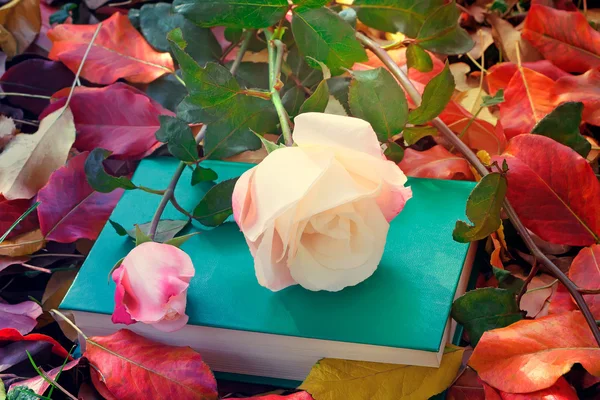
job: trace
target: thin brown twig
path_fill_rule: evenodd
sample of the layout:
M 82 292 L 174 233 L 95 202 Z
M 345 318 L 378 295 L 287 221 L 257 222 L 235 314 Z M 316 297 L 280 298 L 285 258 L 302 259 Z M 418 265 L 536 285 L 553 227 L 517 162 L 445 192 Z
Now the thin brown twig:
M 576 286 L 538 247 L 513 208 L 508 199 L 505 199 L 503 205 L 504 211 L 534 257 L 553 275 L 566 287 L 580 309 L 588 324 L 596 341 L 600 345 L 600 331 L 588 305 Z M 363 45 L 371 50 L 383 63 L 400 83 L 418 107 L 421 103 L 421 96 L 406 74 L 382 48 L 376 43 L 358 31 L 355 36 Z M 438 117 L 431 122 L 449 142 L 463 155 L 482 177 L 490 173 L 469 147 L 457 137 L 445 123 Z
M 520 302 L 523 296 L 527 291 L 527 288 L 530 283 L 539 270 L 539 266 L 538 265 L 537 260 L 534 259 L 533 265 L 528 276 L 527 276 L 521 289 L 517 296 L 516 302 L 520 307 Z

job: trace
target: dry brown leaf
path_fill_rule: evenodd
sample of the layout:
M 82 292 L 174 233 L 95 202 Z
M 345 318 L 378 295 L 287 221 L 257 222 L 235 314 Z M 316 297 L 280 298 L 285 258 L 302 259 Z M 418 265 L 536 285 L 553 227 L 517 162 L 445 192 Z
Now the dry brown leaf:
M 0 256 L 17 257 L 28 255 L 40 250 L 45 245 L 45 241 L 40 229 L 20 235 L 10 240 L 4 240 L 0 245 Z
M 483 97 L 489 95 L 484 91 L 477 88 L 471 88 L 466 91 L 461 93 L 453 99 L 458 102 L 462 106 L 469 111 L 474 115 L 480 107 L 483 100 Z M 477 117 L 477 118 L 488 122 L 495 126 L 498 118 L 491 113 L 488 107 L 484 107 Z
M 527 311 L 527 317 L 533 318 L 545 316 L 548 312 L 549 299 L 557 289 L 556 278 L 544 273 L 534 276 L 527 288 L 527 293 L 525 293 L 521 299 L 520 306 L 521 309 Z M 510 265 L 505 268 L 508 270 L 519 279 L 525 280 L 526 276 L 521 268 L 516 265 Z
M 599 154 L 600 156 L 600 151 L 598 150 L 593 150 L 588 154 L 587 159 L 590 164 L 595 163 L 598 159 Z M 586 140 L 591 143 L 593 147 L 597 148 L 600 146 L 598 142 L 594 138 L 587 136 L 585 136 Z
M 477 59 L 481 58 L 483 54 L 490 45 L 494 43 L 494 39 L 492 35 L 492 30 L 487 27 L 482 27 L 474 33 L 470 35 L 475 44 L 474 46 L 468 53 L 472 58 Z
M 13 37 L 16 42 L 15 54 L 22 54 L 27 48 L 35 39 L 37 35 L 40 31 L 41 25 L 40 0 L 12 0 L 0 8 L 0 23 Z M 4 41 L 0 40 L 1 47 L 5 52 Z M 12 58 L 11 54 L 7 52 L 9 58 Z
M 43 327 L 55 321 L 55 320 L 49 312 L 50 310 L 58 308 L 63 299 L 73 282 L 77 274 L 77 270 L 66 270 L 54 272 L 52 275 L 46 286 L 42 299 L 42 308 L 44 312 L 38 319 L 38 328 Z M 65 335 L 71 340 L 75 341 L 77 338 L 77 332 L 67 323 L 60 318 L 57 318 L 56 321 Z
M 517 44 L 519 49 L 522 62 L 531 62 L 541 60 L 543 59 L 542 55 L 528 41 L 521 38 L 521 33 L 517 28 L 513 27 L 510 23 L 496 15 L 492 14 L 488 14 L 486 19 L 492 26 L 492 35 L 495 43 L 502 53 L 504 59 L 512 62 L 517 63 Z
M 71 147 L 75 139 L 75 129 L 72 112 L 67 108 L 63 107 L 50 114 L 43 119 L 37 132 L 33 134 L 21 134 L 14 137 L 0 155 L 0 192 L 7 200 L 20 199 L 27 199 L 33 197 L 47 182 L 51 174 L 58 168 L 64 165 Z
M 19 53 L 17 53 L 17 44 L 16 40 L 12 34 L 5 28 L 0 24 L 0 48 L 2 51 L 10 59 Z
M 471 69 L 469 65 L 465 63 L 461 62 L 457 62 L 449 65 L 450 71 L 454 77 L 455 83 L 455 89 L 462 92 L 469 90 L 469 89 L 478 87 L 478 81 L 470 78 L 468 75 Z

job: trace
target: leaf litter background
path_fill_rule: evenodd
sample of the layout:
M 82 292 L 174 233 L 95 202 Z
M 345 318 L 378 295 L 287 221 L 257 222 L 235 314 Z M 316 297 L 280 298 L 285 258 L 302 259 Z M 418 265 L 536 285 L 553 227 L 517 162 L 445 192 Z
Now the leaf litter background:
M 440 370 L 326 359 L 317 365 L 297 392 L 262 386 L 215 380 L 199 354 L 191 350 L 156 344 L 126 330 L 107 337 L 89 338 L 85 355 L 70 351 L 76 335 L 73 329 L 47 312 L 58 305 L 123 191 L 95 192 L 86 179 L 84 164 L 98 146 L 112 153 L 103 166 L 114 176 L 129 177 L 139 160 L 153 153 L 168 154 L 154 135 L 161 125 L 160 115 L 171 117 L 186 93 L 173 74 L 176 68 L 165 34 L 179 26 L 186 35 L 202 38 L 185 49 L 197 62 L 218 61 L 231 64 L 237 50 L 224 54 L 240 32 L 221 28 L 203 29 L 189 21 L 220 23 L 209 11 L 174 14 L 169 4 L 91 0 L 66 4 L 50 0 L 0 1 L 1 91 L 42 95 L 42 99 L 5 95 L 0 102 L 0 235 L 37 201 L 41 204 L 12 230 L 0 245 L 0 378 L 9 398 L 37 398 L 30 393 L 65 399 L 67 395 L 48 384 L 35 370 L 25 351 L 44 372 L 77 398 L 156 398 L 155 387 L 161 387 L 164 398 L 233 398 L 264 394 L 261 399 L 425 399 L 448 388 L 449 399 L 592 399 L 600 397 L 600 352 L 573 300 L 555 278 L 543 272 L 532 275 L 519 304 L 514 301 L 535 262 L 507 220 L 486 241 L 476 260 L 480 273 L 476 288 L 454 303 L 452 315 L 466 327 L 461 348 L 449 347 Z M 418 33 L 430 8 L 401 28 L 408 37 L 422 39 L 421 46 L 401 46 L 388 51 L 399 66 L 409 65 L 408 75 L 427 99 L 426 87 L 436 75 L 441 86 L 454 79 L 438 116 L 486 163 L 507 161 L 507 196 L 542 250 L 582 289 L 600 290 L 600 186 L 598 179 L 600 104 L 600 9 L 595 2 L 475 0 L 444 5 L 447 12 L 455 12 L 464 31 L 453 27 L 455 48 L 441 48 Z M 328 111 L 368 118 L 383 140 L 398 145 L 387 154 L 410 176 L 478 181 L 479 177 L 466 160 L 430 127 L 404 128 L 405 122 L 421 123 L 410 99 L 404 107 L 404 95 L 372 82 L 392 79 L 373 52 L 332 47 L 342 58 L 325 61 L 335 75 L 350 67 L 355 74 L 329 79 Z M 321 80 L 321 73 L 304 65 L 300 54 L 292 46 L 287 61 L 293 69 L 285 78 L 283 100 L 291 117 L 299 113 L 306 96 L 301 87 L 315 87 Z M 265 44 L 256 38 L 250 44 L 237 77 L 246 85 L 268 89 Z M 382 23 L 363 1 L 355 0 L 359 29 L 385 44 L 397 39 L 398 26 Z M 204 153 L 257 162 L 266 154 L 263 150 L 238 152 L 206 142 Z M 394 106 L 395 122 L 380 129 L 365 105 L 376 97 L 381 100 L 377 107 Z M 85 63 L 68 109 L 64 109 L 73 79 L 99 20 L 105 22 Z M 596 319 L 600 319 L 600 294 L 586 294 L 586 299 Z M 476 45 L 466 53 L 459 45 L 465 30 Z M 500 93 L 504 101 L 489 106 L 482 99 Z M 105 349 L 116 352 L 145 367 L 125 362 Z M 290 27 L 296 34 L 306 28 L 297 22 Z M 253 138 L 247 149 L 256 150 L 260 144 Z M 251 98 L 249 107 L 261 107 L 259 99 Z M 173 360 L 185 361 L 174 370 Z M 278 22 L 266 19 L 264 26 Z M 300 48 L 315 44 L 297 43 Z

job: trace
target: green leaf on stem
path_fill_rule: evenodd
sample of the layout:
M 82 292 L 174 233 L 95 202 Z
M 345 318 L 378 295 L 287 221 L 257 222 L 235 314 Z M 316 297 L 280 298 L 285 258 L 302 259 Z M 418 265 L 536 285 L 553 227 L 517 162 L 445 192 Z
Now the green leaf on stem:
M 24 386 L 17 386 L 9 390 L 6 397 L 6 400 L 31 400 L 48 399 L 47 397 L 38 395 L 35 391 L 28 387 L 23 385 Z
M 452 317 L 464 327 L 468 335 L 472 345 L 476 346 L 484 332 L 490 330 L 508 326 L 515 322 L 524 319 L 516 302 L 515 294 L 511 291 L 503 289 L 493 288 L 482 288 L 473 290 L 466 293 L 453 302 L 451 313 Z
M 198 63 L 202 65 L 209 61 L 218 61 L 222 54 L 222 50 L 218 42 L 210 29 L 200 27 L 187 20 L 182 14 L 173 13 L 171 4 L 167 3 L 157 3 L 155 4 L 144 4 L 140 10 L 140 26 L 142 34 L 151 45 L 156 49 L 163 52 L 169 51 L 170 47 L 167 37 L 168 32 L 176 28 L 180 28 L 186 37 L 193 37 L 194 41 L 190 43 L 187 51 Z
M 587 156 L 591 150 L 591 145 L 580 132 L 579 127 L 581 123 L 584 106 L 582 102 L 565 102 L 556 107 L 553 111 L 538 122 L 531 132 L 533 134 L 538 134 L 549 137 L 560 143 L 573 149 L 583 157 Z
M 299 85 L 310 88 L 319 83 L 323 78 L 322 72 L 317 69 L 313 68 L 308 64 L 306 59 L 299 53 L 297 45 L 290 49 L 287 58 L 282 69 L 282 78 L 285 74 L 288 78 L 283 89 Z
M 437 136 L 439 131 L 435 128 L 430 126 L 418 126 L 416 127 L 408 127 L 403 130 L 403 137 L 405 141 L 409 146 L 415 144 L 421 139 L 427 136 Z
M 377 135 L 380 142 L 385 142 L 390 138 L 401 132 L 407 122 L 408 112 L 408 104 L 404 92 L 393 77 L 384 67 L 370 70 L 353 72 L 353 79 L 350 85 L 349 96 L 349 103 L 352 115 L 365 120 L 371 124 Z
M 284 94 L 282 98 L 282 102 L 286 111 L 291 118 L 295 117 L 299 112 L 300 109 L 305 100 L 305 93 L 301 88 L 297 87 L 292 87 L 291 89 L 287 90 Z
M 327 107 L 329 100 L 329 91 L 327 81 L 323 80 L 317 87 L 317 88 L 313 93 L 302 105 L 299 110 L 299 114 L 310 112 L 324 112 Z
M 191 181 L 191 185 L 195 185 L 202 182 L 207 182 L 214 181 L 218 178 L 218 174 L 213 170 L 209 168 L 205 168 L 199 165 L 198 165 L 192 173 Z
M 230 179 L 217 184 L 210 189 L 194 210 L 193 215 L 199 222 L 206 226 L 215 227 L 223 223 L 233 213 L 232 208 L 232 196 L 234 188 L 238 178 Z
M 134 229 L 135 245 L 137 246 L 143 243 L 148 242 L 152 242 L 152 239 L 143 231 L 142 230 L 139 225 L 136 224 Z
M 155 134 L 156 139 L 161 142 L 167 143 L 168 149 L 171 154 L 178 159 L 185 162 L 195 162 L 198 158 L 198 152 L 196 143 L 191 129 L 187 123 L 175 117 L 164 115 L 159 115 L 160 127 Z
M 407 63 L 407 69 L 413 68 L 421 72 L 429 72 L 433 70 L 433 62 L 430 55 L 422 48 L 415 44 L 410 44 L 407 49 L 406 53 Z
M 333 75 L 338 75 L 344 72 L 346 68 L 351 68 L 355 62 L 367 61 L 367 54 L 355 37 L 355 30 L 337 14 L 326 8 L 310 8 L 302 7 L 294 9 L 292 21 L 292 31 L 298 47 L 301 53 L 324 63 L 329 67 Z
M 454 2 L 452 2 L 440 7 L 428 16 L 421 28 L 416 38 L 416 43 L 424 49 L 443 54 L 462 54 L 467 52 L 473 48 L 474 42 L 466 31 L 459 26 L 458 22 L 460 15 L 460 11 Z
M 221 26 L 240 28 L 265 28 L 273 25 L 283 18 L 288 9 L 288 4 L 287 0 L 263 0 L 259 1 L 251 0 L 214 0 L 210 1 L 202 0 L 174 0 L 173 5 L 174 11 L 183 15 L 195 24 L 206 27 Z
M 430 81 L 425 87 L 423 95 L 422 104 L 416 109 L 410 112 L 408 122 L 415 125 L 419 125 L 424 124 L 436 117 L 442 112 L 450 100 L 454 91 L 455 85 L 454 78 L 447 63 L 443 70 Z
M 404 150 L 401 146 L 394 142 L 389 142 L 388 144 L 387 142 L 387 147 L 384 152 L 384 155 L 390 160 L 396 163 L 397 163 L 401 162 L 404 156 Z
M 505 175 L 495 172 L 487 175 L 481 179 L 471 193 L 467 201 L 466 212 L 468 218 L 475 224 L 471 226 L 462 221 L 457 221 L 453 234 L 454 241 L 465 243 L 483 239 L 500 228 L 501 222 L 500 213 L 507 189 L 507 181 Z
M 110 156 L 111 152 L 101 148 L 96 148 L 90 152 L 85 162 L 84 169 L 88 183 L 95 190 L 102 193 L 108 193 L 118 188 L 129 190 L 137 189 L 136 185 L 132 183 L 130 179 L 126 177 L 116 177 L 108 174 L 104 168 L 103 161 Z
M 189 224 L 189 220 L 170 220 L 167 219 L 159 221 L 153 242 L 164 243 L 173 238 Z M 137 241 L 138 237 L 138 231 L 142 234 L 142 238 L 145 236 L 149 238 L 148 233 L 150 228 L 151 222 L 150 222 L 139 225 L 136 225 L 134 229 L 126 231 L 129 236 Z
M 521 279 L 516 277 L 511 273 L 509 271 L 498 268 L 492 266 L 493 273 L 498 282 L 498 286 L 499 288 L 508 290 L 517 295 L 521 290 L 524 285 L 524 281 Z
M 274 151 L 281 148 L 286 148 L 285 144 L 281 144 L 275 143 L 266 139 L 262 136 L 258 134 L 254 133 L 261 141 L 267 152 L 267 154 L 269 154 Z
M 366 25 L 387 32 L 400 32 L 411 38 L 416 37 L 427 16 L 434 10 L 444 4 L 444 0 L 426 0 L 422 1 L 406 0 L 354 0 L 353 7 L 357 10 L 358 18 Z
M 332 97 L 342 106 L 345 112 L 345 115 L 350 115 L 349 96 L 349 89 L 351 82 L 351 78 L 347 77 L 334 77 L 327 80 L 330 95 L 330 101 L 327 108 L 331 108 L 332 103 L 331 98 Z
M 173 74 L 166 74 L 161 77 L 148 84 L 146 91 L 147 95 L 171 111 L 175 111 L 177 107 L 188 93 L 185 87 Z M 180 75 L 180 69 L 175 73 Z
M 504 96 L 504 89 L 499 89 L 494 96 L 487 96 L 487 95 L 482 97 L 481 107 L 488 107 L 497 105 L 502 103 L 505 101 Z
M 126 236 L 128 235 L 128 231 L 120 224 L 110 219 L 109 218 L 109 222 L 119 236 Z

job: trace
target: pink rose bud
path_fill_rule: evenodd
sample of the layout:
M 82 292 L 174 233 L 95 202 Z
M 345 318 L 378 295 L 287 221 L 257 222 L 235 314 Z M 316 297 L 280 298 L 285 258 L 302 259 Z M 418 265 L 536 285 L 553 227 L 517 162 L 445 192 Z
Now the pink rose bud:
M 175 331 L 186 325 L 189 317 L 185 314 L 187 290 L 191 279 L 194 275 L 195 271 L 191 258 L 183 251 L 176 247 L 171 245 L 152 242 L 145 242 L 134 248 L 125 258 L 119 267 L 113 272 L 112 277 L 116 284 L 115 299 L 115 307 L 112 317 L 112 323 L 132 324 L 136 322 L 141 322 L 153 325 L 156 329 L 167 332 Z
M 305 113 L 296 117 L 293 135 L 296 146 L 278 149 L 270 153 L 260 164 L 243 174 L 236 183 L 232 200 L 234 217 L 244 235 L 254 258 L 256 275 L 260 284 L 275 291 L 297 283 L 310 290 L 338 291 L 346 287 L 358 284 L 373 274 L 382 257 L 390 221 L 399 213 L 412 195 L 411 188 L 403 186 L 408 179 L 396 164 L 385 159 L 375 133 L 369 123 L 360 119 L 319 113 Z

